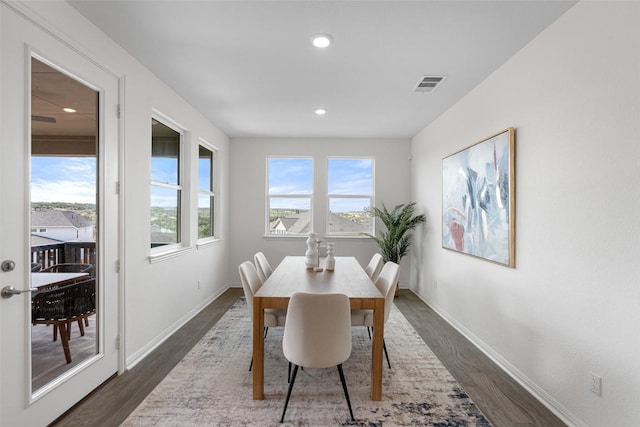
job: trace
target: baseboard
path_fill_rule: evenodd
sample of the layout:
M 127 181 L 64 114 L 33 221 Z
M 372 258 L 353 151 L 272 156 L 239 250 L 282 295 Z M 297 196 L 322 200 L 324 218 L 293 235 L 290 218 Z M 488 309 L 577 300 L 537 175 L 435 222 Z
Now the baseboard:
M 554 398 L 550 395 L 498 353 L 464 326 L 458 322 L 444 310 L 430 303 L 413 289 L 408 289 L 450 325 L 459 332 L 472 344 L 488 357 L 501 369 L 548 409 L 569 426 L 576 427 L 589 427 L 586 423 L 581 420 Z
M 128 370 L 132 368 L 145 358 L 172 335 L 194 317 L 231 287 L 230 284 L 218 293 L 203 301 L 182 317 L 167 328 L 153 340 L 130 356 L 126 358 L 126 364 L 125 369 Z

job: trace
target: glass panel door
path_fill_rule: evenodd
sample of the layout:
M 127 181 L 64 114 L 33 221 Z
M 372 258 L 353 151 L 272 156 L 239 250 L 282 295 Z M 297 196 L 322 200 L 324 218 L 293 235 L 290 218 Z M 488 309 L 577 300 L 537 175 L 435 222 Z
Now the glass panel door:
M 61 72 L 32 57 L 31 102 L 31 200 L 30 247 L 32 301 L 31 306 L 31 345 L 32 391 L 36 392 L 74 367 L 94 357 L 98 352 L 99 337 L 97 324 L 98 314 L 98 255 L 97 251 L 98 227 L 97 203 L 98 197 L 97 169 L 99 148 L 98 142 L 99 93 Z

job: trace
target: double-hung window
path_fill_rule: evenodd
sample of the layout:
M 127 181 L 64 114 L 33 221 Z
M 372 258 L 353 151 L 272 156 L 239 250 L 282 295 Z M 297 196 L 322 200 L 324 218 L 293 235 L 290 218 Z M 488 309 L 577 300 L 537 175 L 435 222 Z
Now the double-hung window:
M 199 146 L 198 165 L 198 239 L 203 239 L 215 237 L 215 196 L 216 182 L 215 167 L 216 153 L 214 149 L 208 147 L 208 145 L 201 143 Z
M 358 235 L 363 232 L 374 234 L 373 221 L 369 214 L 369 210 L 373 206 L 374 188 L 374 158 L 336 158 L 328 158 L 328 200 L 327 235 Z
M 181 243 L 181 218 L 182 176 L 181 165 L 183 132 L 154 118 L 152 122 L 151 175 L 151 248 Z
M 267 157 L 267 189 L 266 230 L 266 235 L 297 235 L 306 234 L 313 230 L 312 200 L 313 196 L 313 159 L 309 157 Z

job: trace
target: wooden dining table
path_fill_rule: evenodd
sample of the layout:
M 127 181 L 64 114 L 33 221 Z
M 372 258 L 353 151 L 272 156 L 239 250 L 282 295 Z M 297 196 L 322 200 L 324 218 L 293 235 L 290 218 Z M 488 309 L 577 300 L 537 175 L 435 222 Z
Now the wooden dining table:
M 373 309 L 374 320 L 372 346 L 371 379 L 371 400 L 378 401 L 382 399 L 382 372 L 384 317 L 384 297 L 377 288 L 354 257 L 336 257 L 335 269 L 331 271 L 316 271 L 305 267 L 305 256 L 287 256 L 276 268 L 260 289 L 254 294 L 253 305 L 253 397 L 257 401 L 264 399 L 264 308 L 279 308 L 286 309 L 291 295 L 296 292 L 319 293 L 340 293 L 348 295 L 352 309 Z

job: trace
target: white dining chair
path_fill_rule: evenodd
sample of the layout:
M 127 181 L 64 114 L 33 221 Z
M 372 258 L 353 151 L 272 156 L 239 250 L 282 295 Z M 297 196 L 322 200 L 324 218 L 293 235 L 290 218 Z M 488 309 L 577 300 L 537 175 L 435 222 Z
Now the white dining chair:
M 352 343 L 349 298 L 343 294 L 312 294 L 299 292 L 292 295 L 289 302 L 283 338 L 283 352 L 286 359 L 293 364 L 294 368 L 290 381 L 286 399 L 280 422 L 284 422 L 285 415 L 299 367 L 312 368 L 326 368 L 337 366 L 352 422 L 354 420 L 353 413 L 343 370 L 342 365 L 351 355 Z
M 388 321 L 395 292 L 395 287 L 397 283 L 399 272 L 399 265 L 393 262 L 387 262 L 384 265 L 375 283 L 376 286 L 385 298 L 384 315 L 384 323 Z M 371 329 L 373 326 L 373 310 L 351 310 L 351 326 L 366 326 L 369 333 L 371 339 Z M 383 337 L 383 347 L 385 355 L 389 368 L 391 368 L 386 344 Z
M 376 252 L 372 257 L 369 263 L 365 269 L 365 271 L 374 283 L 379 275 L 384 263 L 382 255 Z
M 253 296 L 260 288 L 262 284 L 255 267 L 253 263 L 249 261 L 244 261 L 239 267 L 239 271 L 242 283 L 244 293 L 251 321 L 253 322 Z M 264 309 L 264 334 L 266 338 L 269 327 L 280 327 L 285 326 L 287 310 L 281 309 Z M 252 357 L 249 369 L 251 372 L 253 361 L 253 357 Z
M 260 279 L 263 284 L 271 274 L 272 274 L 273 270 L 265 255 L 261 252 L 257 252 L 254 256 L 254 263 Z

